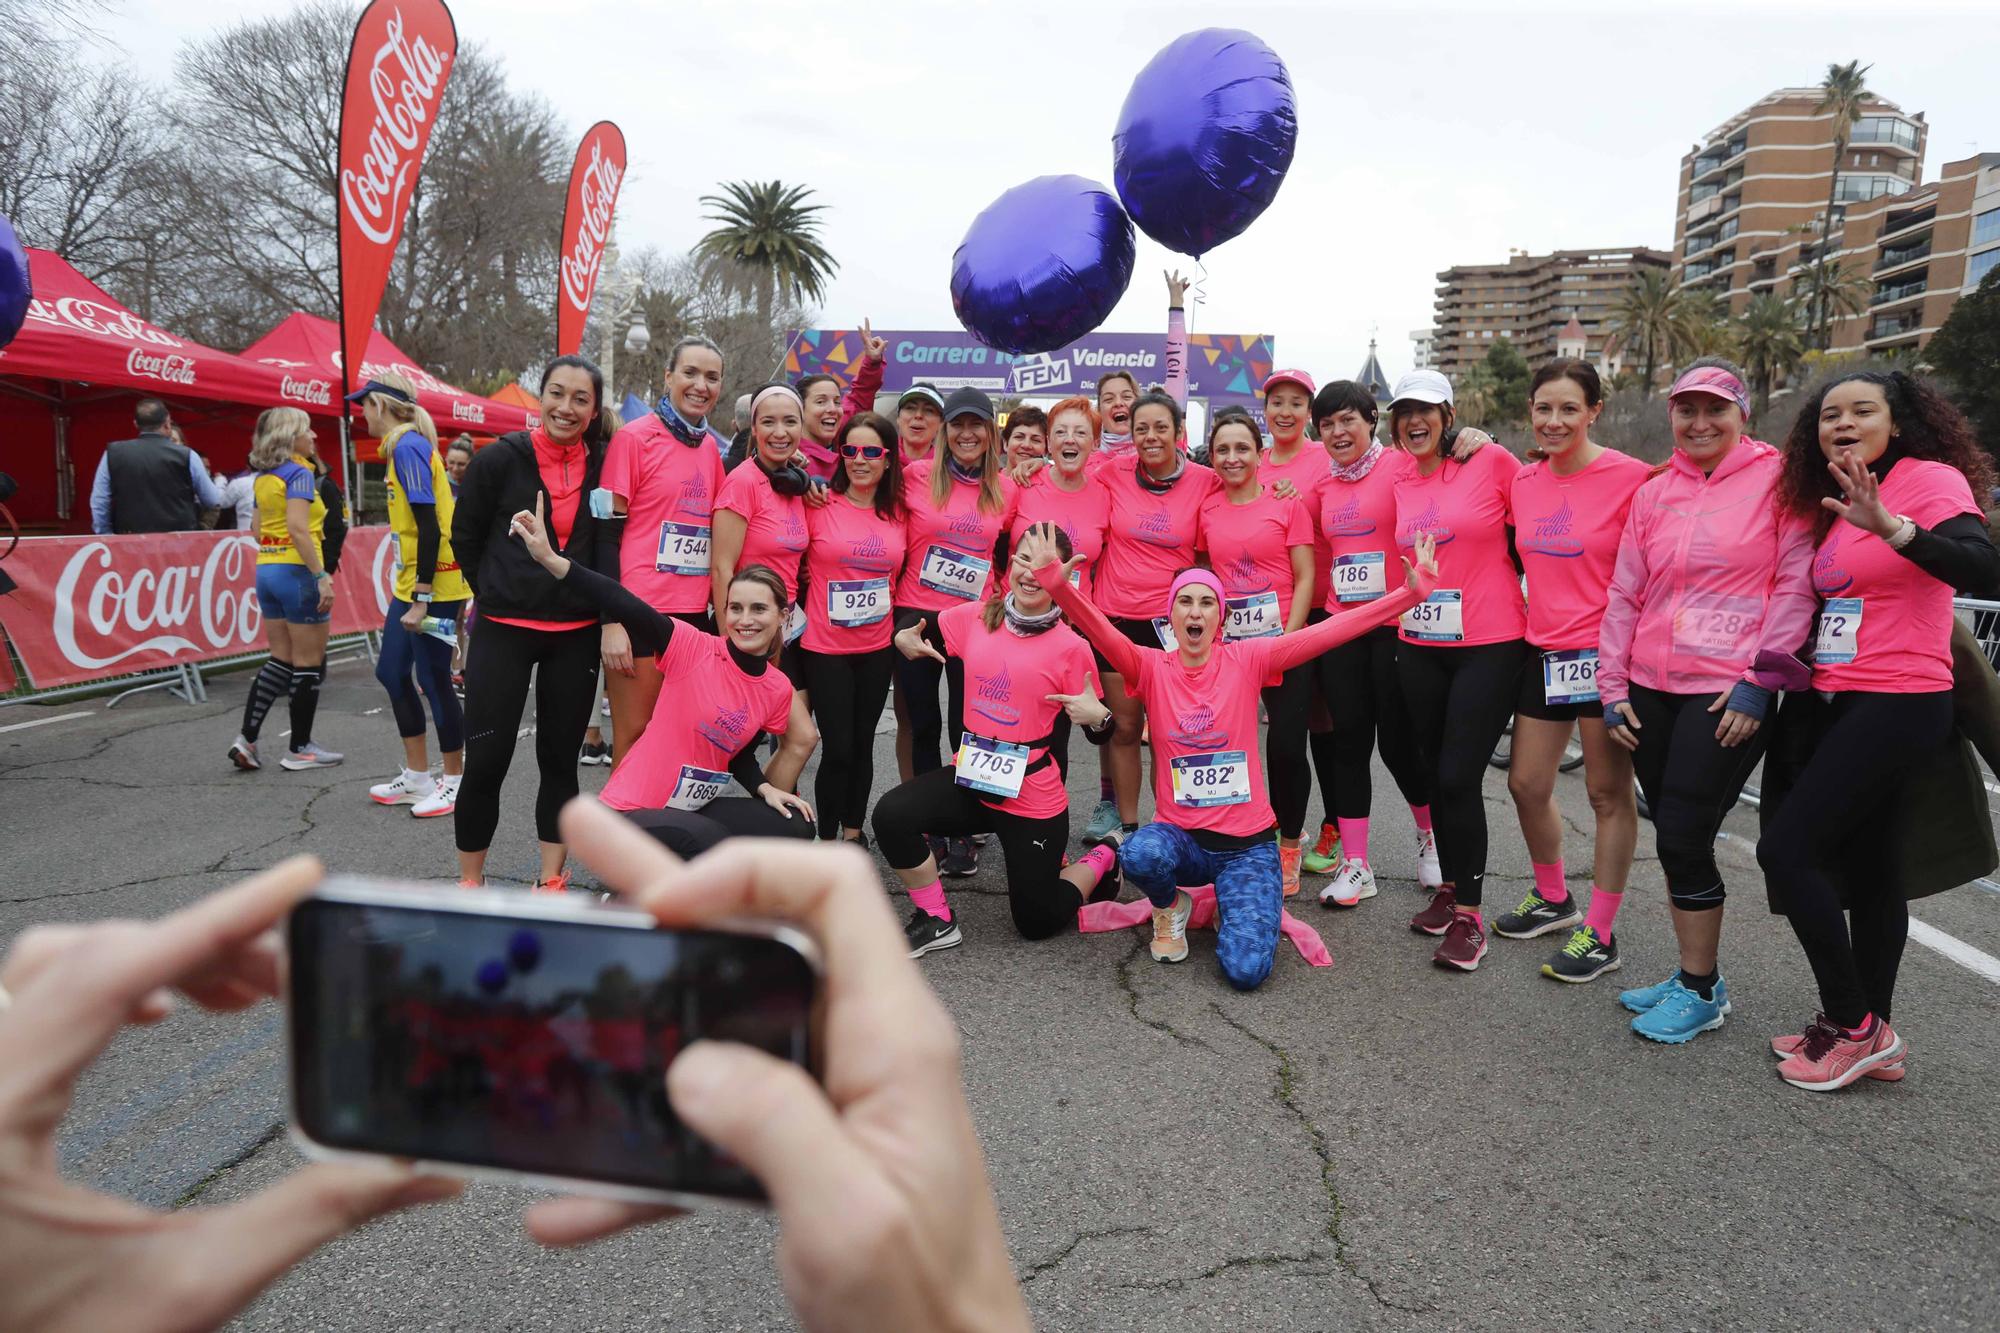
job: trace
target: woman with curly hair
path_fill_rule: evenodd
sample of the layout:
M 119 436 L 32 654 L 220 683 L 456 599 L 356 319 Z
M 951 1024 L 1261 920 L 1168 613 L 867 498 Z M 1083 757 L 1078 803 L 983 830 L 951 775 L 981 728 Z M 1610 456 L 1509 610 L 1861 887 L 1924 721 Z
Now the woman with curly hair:
M 1829 381 L 1801 410 L 1787 442 L 1778 500 L 1794 518 L 1815 525 L 1812 586 L 1820 601 L 1810 689 L 1786 697 L 1781 724 L 1809 755 L 1766 824 L 1757 850 L 1775 905 L 1786 914 L 1808 957 L 1820 991 L 1821 1013 L 1802 1034 L 1774 1039 L 1781 1077 L 1802 1090 L 1833 1091 L 1865 1076 L 1894 1081 L 1902 1076 L 1906 1046 L 1887 1021 L 1908 926 L 1905 885 L 1888 867 L 1883 814 L 1899 787 L 1952 737 L 1952 637 L 1954 592 L 1985 597 L 2000 589 L 2000 555 L 1990 541 L 1976 496 L 1990 493 L 1994 470 L 1967 420 L 1931 385 L 1899 371 L 1848 373 Z

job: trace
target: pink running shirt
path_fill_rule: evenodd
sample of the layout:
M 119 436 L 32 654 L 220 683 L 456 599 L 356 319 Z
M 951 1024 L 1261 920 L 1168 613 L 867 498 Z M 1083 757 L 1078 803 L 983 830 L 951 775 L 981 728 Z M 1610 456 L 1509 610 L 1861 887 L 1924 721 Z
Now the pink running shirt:
M 1329 611 L 1377 599 L 1396 588 L 1401 580 L 1400 554 L 1394 540 L 1396 510 L 1394 483 L 1411 464 L 1408 454 L 1386 447 L 1366 476 L 1351 482 L 1329 475 L 1319 491 L 1319 525 L 1330 555 L 1329 586 L 1315 591 L 1322 608 Z
M 1102 556 L 1110 520 L 1110 494 L 1095 475 L 1086 470 L 1082 489 L 1072 492 L 1063 490 L 1053 479 L 1053 469 L 1043 469 L 1032 482 L 1018 491 L 1015 517 L 1009 529 L 1012 543 L 1017 546 L 1027 528 L 1039 522 L 1053 522 L 1069 536 L 1075 553 L 1084 557 L 1085 563 L 1077 569 L 1078 587 L 1087 595 L 1091 594 L 1094 573 Z
M 1812 567 L 1813 588 L 1822 601 L 1811 685 L 1815 690 L 1912 693 L 1952 690 L 1951 641 L 1954 591 L 1875 535 L 1838 519 L 1818 547 Z M 1897 461 L 1879 486 L 1883 506 L 1927 529 L 1960 515 L 1981 516 L 1965 476 L 1954 467 L 1941 462 L 1908 458 Z
M 677 793 L 714 785 L 728 770 L 728 762 L 761 731 L 782 734 L 789 725 L 793 689 L 789 680 L 776 665 L 768 665 L 760 676 L 749 676 L 736 665 L 723 639 L 679 623 L 657 661 L 665 681 L 650 723 L 599 795 L 604 804 L 617 810 L 664 809 Z
M 810 651 L 836 655 L 869 652 L 887 647 L 892 639 L 894 586 L 904 564 L 904 522 L 879 518 L 872 506 L 857 507 L 843 494 L 829 494 L 827 505 L 806 509 L 810 541 L 806 562 L 810 575 L 805 596 L 807 625 L 800 643 Z
M 1198 548 L 1208 554 L 1211 565 L 1222 582 L 1231 613 L 1232 637 L 1255 637 L 1254 633 L 1236 633 L 1236 625 L 1248 617 L 1260 631 L 1269 620 L 1268 613 L 1261 613 L 1253 600 L 1275 593 L 1277 598 L 1276 630 L 1281 633 L 1290 618 L 1295 579 L 1291 563 L 1291 548 L 1312 546 L 1312 527 L 1306 504 L 1296 499 L 1280 499 L 1271 493 L 1271 483 L 1265 482 L 1261 493 L 1247 504 L 1232 504 L 1226 491 L 1218 488 L 1201 505 Z
M 1109 461 L 1096 476 L 1097 483 L 1106 489 L 1110 503 L 1110 522 L 1105 548 L 1094 579 L 1098 603 L 1109 616 L 1143 620 L 1165 614 L 1168 591 L 1177 572 L 1195 563 L 1201 505 L 1220 485 L 1212 470 L 1188 461 L 1179 477 L 1164 494 L 1155 492 L 1138 483 L 1136 454 Z
M 1579 472 L 1566 477 L 1555 474 L 1546 460 L 1523 467 L 1512 481 L 1511 502 L 1516 524 L 1516 545 L 1526 572 L 1529 643 L 1547 652 L 1597 648 L 1599 628 L 1632 496 L 1651 474 L 1648 465 L 1621 452 L 1609 448 Z
M 1281 464 L 1272 461 L 1272 449 L 1263 451 L 1258 473 L 1260 481 L 1269 489 L 1282 480 L 1289 480 L 1298 492 L 1298 499 L 1304 505 L 1313 532 L 1314 564 L 1313 596 L 1317 605 L 1323 603 L 1329 582 L 1332 557 L 1328 543 L 1320 527 L 1320 499 L 1326 485 L 1331 479 L 1329 472 L 1329 455 L 1323 446 L 1312 440 L 1304 440 L 1295 456 L 1288 462 Z
M 747 459 L 728 474 L 716 502 L 716 508 L 742 515 L 747 525 L 741 553 L 734 567 L 739 570 L 761 563 L 775 570 L 784 584 L 788 601 L 797 602 L 800 562 L 809 542 L 803 498 L 780 496 L 772 488 L 769 476 L 754 459 Z
M 1100 693 L 1093 656 L 1085 640 L 1061 621 L 1042 633 L 1026 636 L 1015 634 L 1003 622 L 997 630 L 986 629 L 980 604 L 963 604 L 946 610 L 938 620 L 947 653 L 965 664 L 965 730 L 986 739 L 1014 743 L 1041 740 L 1027 755 L 1030 765 L 1048 755 L 1047 740 L 1063 707 L 1046 699 L 1050 693 L 1075 693 L 1086 687 Z M 1052 761 L 1024 778 L 1019 796 L 1006 799 L 982 793 L 979 799 L 991 808 L 1029 818 L 1047 818 L 1065 812 L 1069 803 L 1058 767 Z
M 935 457 L 910 464 L 904 474 L 906 558 L 895 601 L 897 608 L 937 611 L 983 600 L 993 577 L 992 565 L 995 543 L 1012 522 L 1017 502 L 1017 487 L 1004 475 L 998 479 L 1002 505 L 996 513 L 980 508 L 981 485 L 954 478 L 942 509 L 932 502 L 933 467 L 941 465 Z
M 599 485 L 627 501 L 627 520 L 620 553 L 620 582 L 649 605 L 664 614 L 699 612 L 709 607 L 712 511 L 724 481 L 721 446 L 711 431 L 697 446 L 688 446 L 672 435 L 656 413 L 648 413 L 622 426 L 610 440 Z
M 1507 526 L 1513 521 L 1509 495 L 1511 481 L 1522 465 L 1503 445 L 1486 444 L 1464 463 L 1447 460 L 1427 478 L 1412 461 L 1395 480 L 1398 548 L 1412 552 L 1417 532 L 1430 531 L 1437 541 L 1440 601 L 1456 590 L 1455 613 L 1462 626 L 1459 638 L 1420 638 L 1406 626 L 1399 631 L 1402 642 L 1461 648 L 1524 638 L 1526 614 L 1519 576 L 1507 552 Z M 1448 632 L 1451 620 L 1439 621 Z

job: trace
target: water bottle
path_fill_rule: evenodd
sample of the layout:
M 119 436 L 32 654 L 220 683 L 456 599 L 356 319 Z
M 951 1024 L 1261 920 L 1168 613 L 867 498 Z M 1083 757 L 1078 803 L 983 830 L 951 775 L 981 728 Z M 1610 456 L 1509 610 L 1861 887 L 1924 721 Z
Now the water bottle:
M 433 637 L 455 648 L 457 641 L 457 623 L 455 618 L 441 618 L 433 616 L 425 616 L 419 623 L 419 632 Z

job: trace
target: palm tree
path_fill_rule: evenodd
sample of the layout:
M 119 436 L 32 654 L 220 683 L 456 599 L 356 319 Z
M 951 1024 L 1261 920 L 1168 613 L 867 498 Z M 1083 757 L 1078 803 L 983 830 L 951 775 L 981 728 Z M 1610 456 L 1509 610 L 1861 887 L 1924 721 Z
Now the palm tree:
M 1762 293 L 1752 297 L 1736 324 L 1735 349 L 1752 382 L 1756 397 L 1756 415 L 1761 418 L 1766 411 L 1773 382 L 1794 370 L 1805 355 L 1806 342 L 1799 327 L 1797 306 L 1773 293 Z
M 1730 325 L 1727 301 L 1717 292 L 1705 286 L 1681 289 L 1682 301 L 1670 331 L 1669 342 L 1671 355 L 1676 361 L 1711 355 L 1725 355 L 1732 349 L 1734 340 Z
M 1856 315 L 1866 311 L 1872 291 L 1871 285 L 1866 279 L 1848 272 L 1842 263 L 1827 263 L 1824 255 L 1800 274 L 1793 283 L 1792 297 L 1806 313 L 1806 333 L 1812 346 L 1824 351 L 1830 344 L 1833 321 L 1843 315 Z
M 1862 66 L 1859 61 L 1850 61 L 1843 65 L 1830 64 L 1821 86 L 1821 99 L 1814 109 L 1816 114 L 1831 113 L 1833 125 L 1833 154 L 1820 233 L 1820 245 L 1813 267 L 1818 270 L 1827 267 L 1832 253 L 1832 215 L 1836 200 L 1839 174 L 1846 155 L 1852 129 L 1861 117 L 1864 103 L 1870 95 L 1865 83 L 1865 75 L 1872 66 Z M 1832 311 L 1816 300 L 1808 309 L 1808 326 L 1822 350 L 1830 343 Z
M 1679 339 L 1684 336 L 1685 289 L 1674 287 L 1670 274 L 1665 269 L 1648 269 L 1638 274 L 1612 307 L 1609 345 L 1611 349 L 1636 356 L 1640 362 L 1642 391 L 1649 396 L 1654 386 L 1660 361 L 1671 360 L 1679 348 Z
M 805 202 L 812 189 L 775 180 L 767 182 L 732 182 L 722 185 L 723 194 L 702 196 L 700 202 L 712 210 L 704 216 L 719 225 L 698 241 L 695 253 L 704 261 L 718 264 L 732 278 L 754 294 L 760 319 L 768 326 L 777 293 L 782 292 L 796 300 L 821 301 L 838 264 L 818 240 L 819 215 L 826 206 Z

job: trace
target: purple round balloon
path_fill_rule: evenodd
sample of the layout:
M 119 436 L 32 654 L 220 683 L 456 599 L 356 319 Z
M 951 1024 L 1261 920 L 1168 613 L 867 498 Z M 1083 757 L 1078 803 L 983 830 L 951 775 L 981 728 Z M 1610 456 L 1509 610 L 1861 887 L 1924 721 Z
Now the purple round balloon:
M 1171 250 L 1198 257 L 1242 233 L 1273 201 L 1293 159 L 1297 130 L 1295 98 L 1287 70 L 1275 52 L 1251 32 L 1212 27 L 1183 35 L 1158 53 L 1137 76 L 1121 110 L 1113 140 L 1115 186 L 1137 227 Z
M 524 929 L 515 932 L 509 939 L 508 950 L 509 959 L 514 969 L 524 974 L 534 970 L 542 954 L 542 943 L 537 932 Z
M 1130 281 L 1135 260 L 1135 238 L 1131 220 L 1108 188 L 1097 182 L 1070 175 L 1038 177 L 1005 192 L 976 217 L 955 253 L 950 287 L 954 310 L 965 329 L 988 346 L 1013 354 L 1047 352 L 1064 346 L 1097 328 L 1121 299 Z
M 19 331 L 25 321 L 31 294 L 31 286 L 26 253 L 11 223 L 4 215 L 0 215 L 0 348 L 4 348 Z
M 480 965 L 476 973 L 476 982 L 480 989 L 490 994 L 496 994 L 506 987 L 510 976 L 508 965 L 500 959 L 490 959 Z

